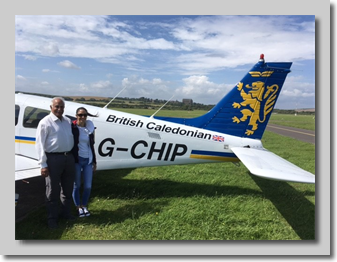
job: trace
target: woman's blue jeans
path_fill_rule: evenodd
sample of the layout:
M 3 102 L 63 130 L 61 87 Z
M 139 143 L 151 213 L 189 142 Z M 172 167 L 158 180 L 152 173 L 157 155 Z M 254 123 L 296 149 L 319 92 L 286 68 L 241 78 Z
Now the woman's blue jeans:
M 79 161 L 76 165 L 76 169 L 74 185 L 73 192 L 72 197 L 73 195 L 73 200 L 76 206 L 87 206 L 89 199 L 91 191 L 93 174 L 93 170 L 92 163 L 89 164 L 89 159 L 87 158 L 78 157 Z M 83 187 L 82 202 L 80 196 L 82 177 L 83 179 Z

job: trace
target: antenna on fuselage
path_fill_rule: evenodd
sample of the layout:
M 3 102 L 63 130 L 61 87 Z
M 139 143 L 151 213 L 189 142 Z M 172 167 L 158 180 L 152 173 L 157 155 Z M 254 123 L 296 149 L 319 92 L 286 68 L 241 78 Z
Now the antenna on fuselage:
M 167 103 L 171 101 L 171 99 L 175 96 L 173 95 L 165 104 L 158 109 L 155 113 L 150 116 L 150 118 L 152 118 L 165 106 L 166 106 Z
M 125 90 L 127 86 L 125 86 L 114 98 L 110 100 L 111 101 L 102 108 L 107 108 L 112 101 L 123 91 Z

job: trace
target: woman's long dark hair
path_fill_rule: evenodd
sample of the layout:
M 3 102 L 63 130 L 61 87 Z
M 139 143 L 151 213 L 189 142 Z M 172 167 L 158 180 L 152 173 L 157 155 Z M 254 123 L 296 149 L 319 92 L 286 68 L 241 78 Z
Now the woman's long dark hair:
M 94 115 L 88 112 L 86 108 L 84 107 L 79 107 L 76 111 L 76 115 L 77 115 L 79 110 L 85 110 L 88 116 L 95 117 L 99 116 L 97 115 L 98 114 Z

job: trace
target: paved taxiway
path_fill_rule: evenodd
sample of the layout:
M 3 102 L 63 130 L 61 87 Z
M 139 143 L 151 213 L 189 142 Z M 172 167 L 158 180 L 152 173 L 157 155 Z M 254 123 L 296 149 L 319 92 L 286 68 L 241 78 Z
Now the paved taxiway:
M 315 131 L 309 130 L 301 129 L 290 127 L 276 125 L 272 124 L 268 124 L 266 130 L 274 132 L 278 134 L 286 136 L 309 143 L 315 144 Z

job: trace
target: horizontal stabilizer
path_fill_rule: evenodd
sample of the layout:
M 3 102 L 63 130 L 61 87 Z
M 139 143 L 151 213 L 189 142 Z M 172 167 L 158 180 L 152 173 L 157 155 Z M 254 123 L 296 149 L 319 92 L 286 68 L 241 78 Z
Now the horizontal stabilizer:
M 19 155 L 15 155 L 15 181 L 39 176 L 41 175 L 40 168 L 38 164 L 38 161 L 34 159 Z
M 261 177 L 268 179 L 284 181 L 292 182 L 309 183 L 315 183 L 315 175 L 302 169 L 286 160 L 265 149 L 258 149 L 237 147 L 232 148 L 232 150 L 235 154 L 248 169 L 252 174 Z

